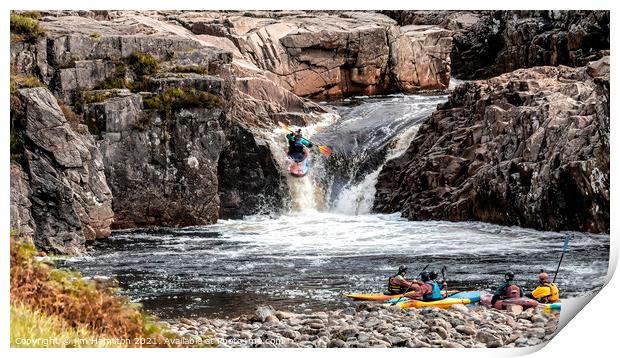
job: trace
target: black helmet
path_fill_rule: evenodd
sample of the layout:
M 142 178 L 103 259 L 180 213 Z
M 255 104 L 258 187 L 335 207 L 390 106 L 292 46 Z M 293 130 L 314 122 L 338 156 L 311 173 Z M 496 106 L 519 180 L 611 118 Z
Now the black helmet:
M 429 273 L 427 272 L 422 272 L 420 275 L 422 281 L 428 281 L 429 279 Z
M 405 265 L 401 265 L 402 266 L 399 266 L 398 271 L 399 275 L 401 273 L 406 273 L 408 269 L 409 268 Z
M 505 273 L 505 277 L 506 281 L 513 280 L 515 275 L 514 273 L 515 272 L 509 271 Z
M 431 273 L 430 271 L 429 277 L 432 281 L 433 280 L 437 279 L 438 275 L 438 272 L 436 271 L 432 271 Z

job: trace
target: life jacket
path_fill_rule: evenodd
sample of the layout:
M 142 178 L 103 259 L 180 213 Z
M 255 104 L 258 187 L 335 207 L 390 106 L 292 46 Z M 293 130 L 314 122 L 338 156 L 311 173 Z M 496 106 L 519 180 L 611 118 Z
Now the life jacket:
M 507 298 L 520 298 L 521 296 L 521 292 L 520 287 L 514 284 L 512 284 L 507 287 L 506 286 L 504 297 Z
M 441 299 L 443 299 L 443 294 L 442 296 L 440 288 L 439 286 L 436 282 L 431 280 L 426 282 L 425 283 L 432 286 L 432 292 L 429 294 L 423 296 L 423 300 L 426 301 L 433 301 Z
M 558 289 L 556 284 L 554 283 L 545 282 L 538 287 L 548 287 L 550 292 L 550 294 L 549 295 L 538 298 L 539 301 L 542 302 L 546 303 L 551 302 L 555 302 L 559 300 L 559 289 Z
M 304 148 L 303 139 L 291 140 L 289 138 L 289 153 L 304 153 Z
M 405 292 L 407 288 L 397 284 L 393 284 L 392 282 L 395 277 L 399 276 L 398 274 L 392 276 L 388 278 L 387 291 L 392 294 L 401 294 Z

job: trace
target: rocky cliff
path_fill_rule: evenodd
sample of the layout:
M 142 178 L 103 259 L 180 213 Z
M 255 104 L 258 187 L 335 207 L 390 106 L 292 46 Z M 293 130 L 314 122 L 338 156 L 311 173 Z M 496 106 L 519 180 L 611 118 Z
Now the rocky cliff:
M 610 11 L 560 11 L 532 10 L 515 11 L 501 10 L 499 11 L 382 11 L 402 25 L 419 24 L 433 24 L 451 30 L 454 44 L 451 55 L 453 76 L 460 79 L 478 79 L 491 77 L 521 68 L 546 65 L 584 66 L 589 62 L 605 56 L 610 48 Z
M 494 78 L 466 83 L 457 87 L 447 102 L 423 123 L 405 155 L 386 163 L 379 177 L 374 210 L 381 212 L 401 211 L 404 216 L 411 219 L 477 220 L 507 225 L 516 225 L 548 230 L 573 230 L 595 232 L 609 232 L 609 119 L 609 56 L 582 68 L 556 67 L 539 67 L 511 72 Z
M 323 12 L 285 11 L 281 12 L 225 12 L 221 13 L 189 12 L 170 17 L 178 21 L 204 41 L 214 44 L 226 42 L 240 60 L 267 71 L 268 77 L 296 95 L 315 98 L 338 97 L 349 95 L 367 95 L 397 92 L 410 92 L 422 89 L 447 89 L 450 77 L 450 64 L 451 36 L 449 31 L 435 26 L 400 26 L 386 16 L 371 12 L 342 12 L 334 14 Z
M 451 40 L 449 32 L 434 26 L 399 26 L 388 17 L 374 13 L 274 12 L 97 11 L 18 12 L 11 20 L 11 132 L 13 160 L 11 170 L 11 226 L 18 232 L 33 235 L 39 247 L 72 254 L 82 251 L 85 241 L 108 236 L 111 229 L 153 225 L 170 226 L 213 224 L 218 218 L 281 210 L 288 199 L 286 179 L 274 157 L 266 135 L 279 120 L 301 125 L 319 121 L 327 110 L 301 96 L 318 98 L 448 88 Z
M 82 252 L 85 241 L 109 236 L 111 223 L 113 218 L 112 205 L 112 195 L 105 179 L 102 157 L 91 136 L 74 131 L 66 119 L 56 99 L 49 90 L 43 88 L 19 89 L 18 104 L 14 106 L 11 115 L 15 127 L 22 128 L 22 145 L 18 149 L 21 165 L 13 162 L 11 170 L 12 180 L 11 206 L 17 215 L 11 219 L 22 235 L 32 233 L 38 247 L 70 254 L 76 254 Z

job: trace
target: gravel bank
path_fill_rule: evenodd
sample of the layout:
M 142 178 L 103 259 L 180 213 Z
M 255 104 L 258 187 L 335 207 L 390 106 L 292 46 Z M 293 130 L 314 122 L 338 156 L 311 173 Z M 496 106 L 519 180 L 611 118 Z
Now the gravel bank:
M 200 318 L 196 319 L 183 318 L 170 323 L 170 330 L 197 344 L 210 345 L 221 347 L 339 347 L 363 348 L 370 347 L 444 347 L 451 348 L 474 347 L 523 347 L 537 345 L 550 339 L 556 330 L 560 313 L 547 313 L 537 308 L 522 311 L 520 307 L 512 307 L 510 311 L 500 311 L 479 306 L 456 305 L 449 309 L 427 308 L 403 310 L 397 307 L 385 307 L 381 305 L 363 303 L 353 307 L 327 312 L 320 311 L 300 314 L 275 310 L 269 306 L 258 307 L 254 315 L 237 317 L 231 320 Z

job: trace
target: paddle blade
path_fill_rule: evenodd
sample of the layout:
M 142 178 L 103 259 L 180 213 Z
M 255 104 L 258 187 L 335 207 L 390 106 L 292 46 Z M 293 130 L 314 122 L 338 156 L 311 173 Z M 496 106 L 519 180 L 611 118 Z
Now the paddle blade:
M 565 252 L 567 252 L 569 243 L 570 237 L 567 233 L 565 236 L 564 244 L 563 242 L 563 247 L 562 251 Z
M 321 145 L 319 147 L 319 151 L 323 154 L 324 154 L 328 156 L 332 153 L 332 149 L 330 147 Z
M 283 130 L 284 128 L 284 130 L 289 132 L 293 132 L 293 130 L 287 125 L 282 122 L 278 122 L 278 123 Z

